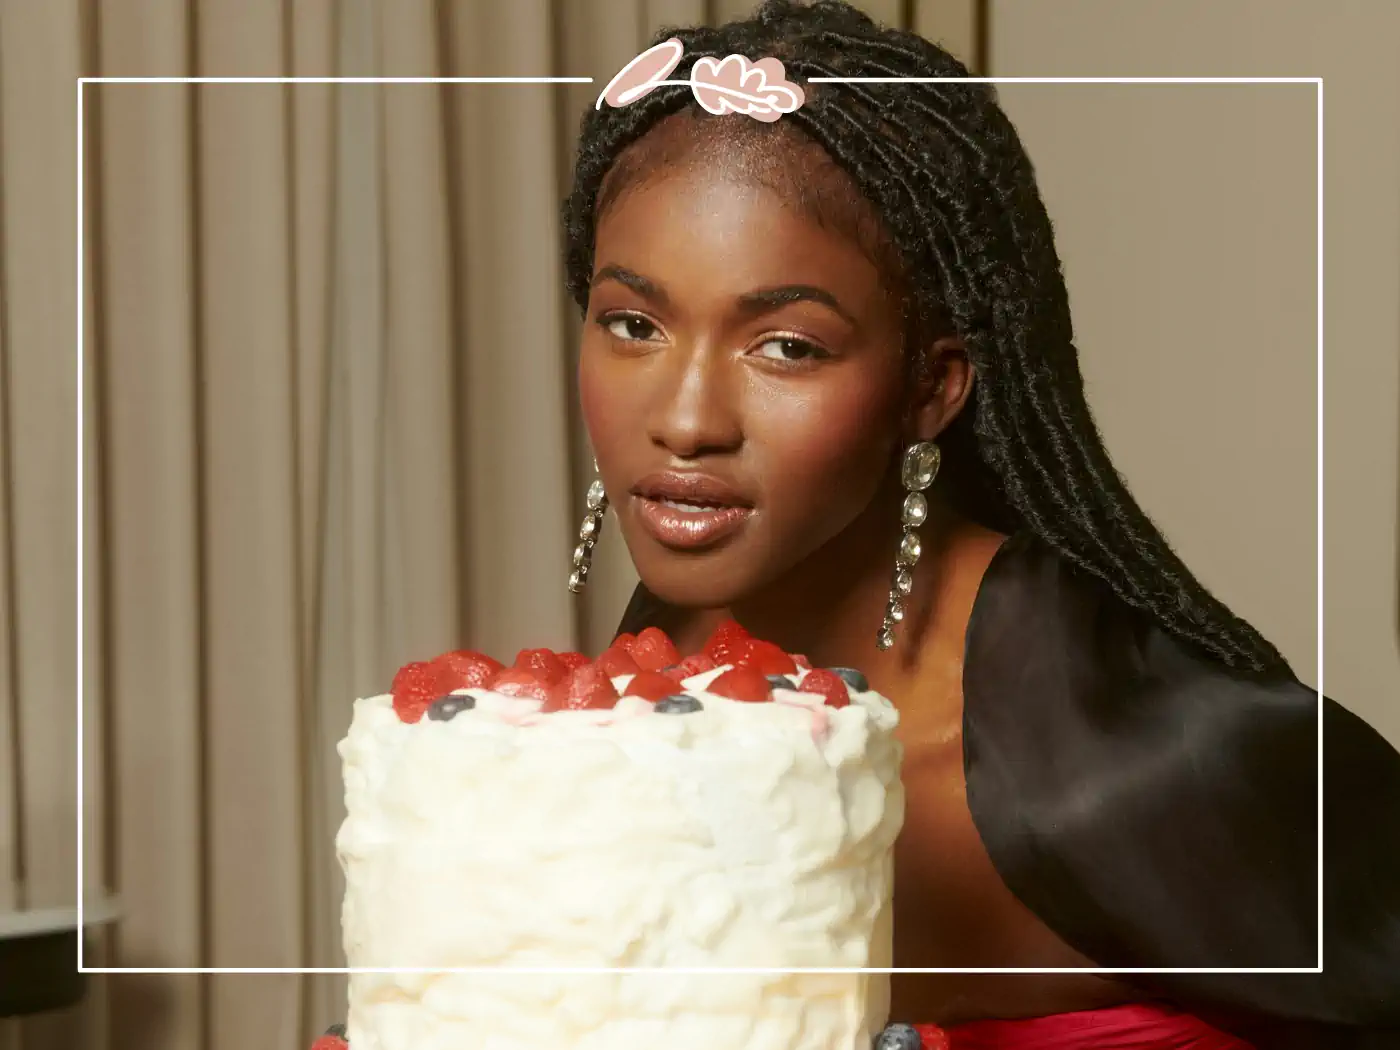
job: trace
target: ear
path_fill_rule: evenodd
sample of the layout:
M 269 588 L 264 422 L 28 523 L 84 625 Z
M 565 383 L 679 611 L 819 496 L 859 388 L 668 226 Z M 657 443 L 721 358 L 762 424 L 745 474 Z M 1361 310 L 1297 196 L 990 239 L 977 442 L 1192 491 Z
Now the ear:
M 911 441 L 932 441 L 949 426 L 963 409 L 971 395 L 975 379 L 975 375 L 961 338 L 955 335 L 948 335 L 937 339 L 927 346 L 915 367 L 910 401 L 906 419 L 906 436 Z

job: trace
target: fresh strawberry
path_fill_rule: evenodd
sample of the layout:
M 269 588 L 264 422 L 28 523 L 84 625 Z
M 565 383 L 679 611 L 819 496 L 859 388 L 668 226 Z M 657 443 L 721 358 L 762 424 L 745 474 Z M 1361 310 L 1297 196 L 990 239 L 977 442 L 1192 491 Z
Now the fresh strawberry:
M 631 656 L 643 670 L 659 672 L 664 668 L 675 664 L 680 658 L 680 654 L 668 636 L 657 627 L 648 627 L 638 634 L 630 650 Z
M 739 665 L 731 668 L 720 675 L 707 687 L 707 691 L 738 701 L 749 702 L 765 702 L 771 699 L 771 686 L 762 672 L 750 666 Z
M 799 669 L 811 671 L 812 665 L 807 657 L 801 654 L 789 654 Z
M 592 662 L 589 657 L 581 653 L 573 651 L 569 651 L 557 654 L 559 660 L 567 672 L 571 672 L 579 667 L 584 666 Z
M 450 692 L 455 688 L 445 668 L 435 662 L 420 662 L 407 663 L 395 676 L 391 688 L 394 709 L 402 721 L 412 724 L 419 721 L 428 707 L 438 698 Z
M 599 668 L 591 664 L 577 670 L 570 675 L 567 708 L 571 710 L 610 709 L 614 707 L 618 699 L 618 695 L 609 677 Z
M 632 677 L 622 692 L 622 696 L 634 696 L 655 702 L 667 696 L 676 694 L 678 690 L 677 683 L 665 674 L 650 670 L 643 670 Z
M 914 1025 L 913 1027 L 920 1038 L 922 1043 L 922 1050 L 949 1050 L 951 1043 L 947 1032 L 938 1026 L 930 1025 Z
M 748 631 L 735 621 L 731 619 L 723 622 L 716 627 L 704 648 L 705 652 L 715 660 L 716 665 L 736 663 L 747 648 L 752 639 Z
M 567 677 L 550 687 L 545 700 L 543 711 L 612 709 L 619 697 L 607 674 L 596 664 L 588 664 L 569 673 Z
M 674 665 L 664 670 L 666 675 L 678 683 L 689 677 L 700 674 L 713 669 L 717 666 L 713 658 L 703 651 L 684 658 Z
M 515 669 L 529 671 L 547 686 L 563 678 L 566 671 L 557 654 L 545 647 L 535 649 L 523 649 L 517 655 L 513 665 Z
M 636 639 L 635 635 L 629 632 L 623 632 L 614 639 L 609 648 L 616 648 L 628 653 L 630 655 L 632 647 L 635 643 Z
M 342 1037 L 331 1035 L 323 1035 L 316 1040 L 312 1045 L 311 1050 L 348 1050 L 348 1042 Z
M 610 677 L 615 677 L 627 674 L 636 674 L 640 669 L 639 665 L 626 650 L 617 646 L 613 646 L 606 650 L 600 655 L 595 663 L 601 669 Z
M 467 689 L 484 687 L 491 678 L 503 668 L 500 662 L 479 652 L 473 651 L 454 651 L 439 656 L 432 662 L 441 668 L 446 678 L 451 681 L 453 689 Z
M 531 698 L 545 700 L 550 686 L 544 682 L 531 671 L 515 667 L 510 667 L 498 672 L 491 680 L 488 686 L 490 690 L 507 696 Z
M 766 675 L 777 675 L 792 674 L 796 672 L 797 666 L 794 660 L 776 644 L 759 640 L 752 640 L 738 662 L 743 665 L 752 666 Z
M 799 684 L 799 691 L 818 694 L 823 696 L 827 705 L 835 707 L 844 707 L 849 705 L 849 693 L 845 682 L 833 672 L 823 668 L 809 672 Z

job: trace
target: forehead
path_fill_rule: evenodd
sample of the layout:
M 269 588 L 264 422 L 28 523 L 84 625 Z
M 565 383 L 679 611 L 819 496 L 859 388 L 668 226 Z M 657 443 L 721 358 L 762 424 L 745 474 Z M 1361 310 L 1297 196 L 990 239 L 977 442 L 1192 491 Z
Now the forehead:
M 864 196 L 853 178 L 816 142 L 791 121 L 763 123 L 741 115 L 713 116 L 691 106 L 665 119 L 620 153 L 603 182 L 595 205 L 599 224 L 621 200 L 656 180 L 682 173 L 695 177 L 767 187 L 788 206 L 818 226 L 847 237 L 893 279 L 901 268 L 892 240 L 874 204 Z
M 891 249 L 877 212 L 851 179 L 816 143 L 795 129 L 761 124 L 746 117 L 691 116 L 684 112 L 662 123 L 621 155 L 600 192 L 594 266 L 614 264 L 667 272 L 682 280 L 698 278 L 703 271 L 730 284 L 841 283 L 850 294 L 871 295 L 899 284 Z
M 818 225 L 773 190 L 725 172 L 689 167 L 647 181 L 619 200 L 602 219 L 597 234 L 596 266 L 621 265 L 666 285 L 673 298 L 692 301 L 711 294 L 720 296 L 787 284 L 819 284 L 865 300 L 880 293 L 880 274 L 869 258 L 846 237 Z

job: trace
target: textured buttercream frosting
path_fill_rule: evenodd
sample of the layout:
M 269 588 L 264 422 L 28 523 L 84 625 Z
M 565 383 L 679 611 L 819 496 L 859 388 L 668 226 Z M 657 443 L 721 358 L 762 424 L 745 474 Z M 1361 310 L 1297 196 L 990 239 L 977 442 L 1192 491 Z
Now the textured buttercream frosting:
M 877 693 L 851 691 L 849 707 L 828 706 L 816 695 L 779 688 L 766 703 L 740 702 L 705 691 L 722 668 L 686 679 L 681 690 L 701 701 L 701 711 L 661 714 L 649 701 L 624 696 L 613 709 L 541 712 L 540 701 L 466 689 L 475 706 L 446 721 L 402 722 L 387 695 L 359 700 L 342 752 L 348 815 L 336 842 L 347 882 L 342 924 L 349 965 L 359 968 L 546 967 L 889 967 L 891 954 L 892 847 L 904 816 L 895 710 Z M 856 974 L 552 974 L 352 974 L 348 1033 L 352 1050 L 614 1050 L 662 1046 L 679 1050 L 864 1050 L 886 1020 L 888 977 Z

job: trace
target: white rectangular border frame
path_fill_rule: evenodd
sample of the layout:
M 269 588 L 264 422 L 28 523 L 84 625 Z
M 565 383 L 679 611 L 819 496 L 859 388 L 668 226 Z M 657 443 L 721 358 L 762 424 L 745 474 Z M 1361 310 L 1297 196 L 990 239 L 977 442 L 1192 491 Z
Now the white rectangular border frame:
M 84 814 L 83 795 L 84 625 L 84 381 L 84 190 L 84 89 L 87 84 L 356 84 L 593 83 L 590 77 L 82 77 L 77 79 L 77 484 L 77 691 L 77 971 L 82 974 L 337 974 L 382 973 L 411 974 L 515 972 L 520 974 L 553 975 L 601 973 L 673 973 L 678 975 L 814 973 L 987 973 L 1010 974 L 1063 973 L 1188 973 L 1211 974 L 1248 973 L 1321 973 L 1323 968 L 1323 736 L 1322 702 L 1318 703 L 1317 726 L 1318 865 L 1317 880 L 1318 963 L 1316 967 L 1169 967 L 1165 968 L 1021 967 L 852 968 L 542 967 L 391 968 L 323 967 L 89 967 L 84 965 Z M 1316 87 L 1317 206 L 1317 693 L 1324 695 L 1324 436 L 1324 94 L 1322 77 L 1007 77 L 951 78 L 810 78 L 813 83 L 1008 83 L 1031 84 L 1312 84 Z

